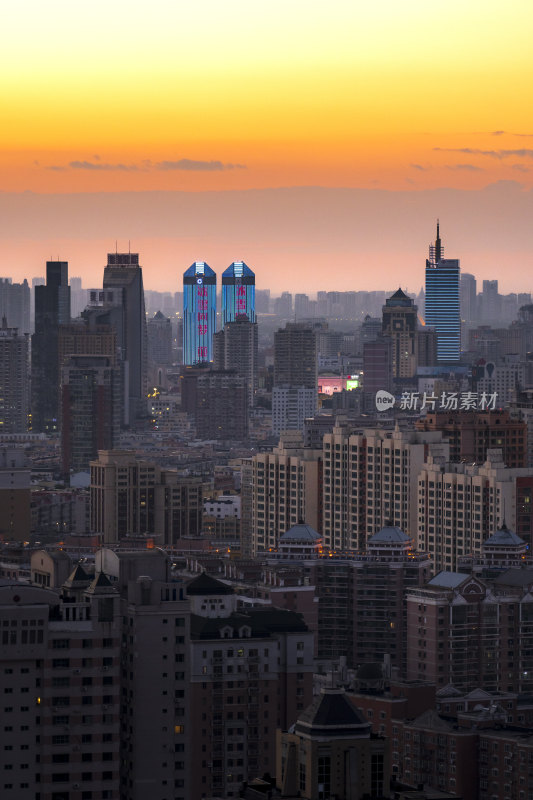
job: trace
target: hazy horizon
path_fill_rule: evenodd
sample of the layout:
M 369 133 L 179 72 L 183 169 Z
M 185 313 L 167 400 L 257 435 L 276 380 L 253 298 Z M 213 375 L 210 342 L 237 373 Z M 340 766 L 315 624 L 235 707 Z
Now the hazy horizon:
M 474 274 L 478 280 L 499 279 L 500 292 L 530 291 L 533 253 L 530 249 L 533 192 L 514 182 L 501 182 L 476 190 L 449 188 L 414 191 L 319 187 L 293 187 L 213 192 L 109 192 L 54 194 L 0 192 L 0 274 L 16 281 L 44 274 L 46 260 L 60 258 L 69 262 L 69 276 L 81 277 L 85 287 L 101 286 L 107 251 L 139 251 L 145 288 L 160 291 L 180 291 L 182 274 L 194 260 L 205 260 L 219 275 L 233 260 L 243 260 L 255 271 L 257 288 L 270 288 L 273 294 L 285 291 L 312 293 L 321 290 L 388 290 L 397 285 L 416 293 L 424 284 L 424 267 L 429 243 L 434 240 L 437 216 L 447 257 L 460 259 L 462 271 Z

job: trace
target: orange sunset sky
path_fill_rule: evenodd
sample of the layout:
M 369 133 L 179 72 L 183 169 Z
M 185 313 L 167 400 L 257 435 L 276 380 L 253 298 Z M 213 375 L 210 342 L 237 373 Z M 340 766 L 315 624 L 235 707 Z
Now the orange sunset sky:
M 86 287 L 100 284 L 106 250 L 130 246 L 141 254 L 146 288 L 176 291 L 181 274 L 194 259 L 205 260 L 219 273 L 234 259 L 243 259 L 256 271 L 259 288 L 313 292 L 320 289 L 420 288 L 427 247 L 439 215 L 447 254 L 479 278 L 499 278 L 503 291 L 531 290 L 532 254 L 533 115 L 531 97 L 533 8 L 529 2 L 385 0 L 379 3 L 240 0 L 79 2 L 27 0 L 3 10 L 0 58 L 0 274 L 18 280 L 43 274 L 45 259 L 58 256 L 69 261 L 71 275 L 82 275 Z

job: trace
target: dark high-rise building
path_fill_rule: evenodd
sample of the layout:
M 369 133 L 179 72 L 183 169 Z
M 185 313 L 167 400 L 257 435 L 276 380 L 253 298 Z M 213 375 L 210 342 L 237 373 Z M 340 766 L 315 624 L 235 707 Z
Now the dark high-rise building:
M 315 330 L 310 326 L 303 323 L 287 323 L 285 327 L 275 332 L 274 337 L 274 384 L 278 386 L 284 384 L 292 386 L 302 386 L 317 389 L 317 336 Z
M 377 392 L 381 390 L 390 391 L 393 372 L 392 340 L 388 337 L 380 336 L 372 341 L 363 342 L 363 394 L 364 410 L 369 412 L 375 410 L 375 397 Z
M 0 278 L 0 319 L 6 317 L 8 327 L 13 328 L 18 328 L 20 334 L 30 333 L 30 289 L 26 279 L 20 284 L 17 283 L 13 284 L 10 278 Z
M 311 307 L 309 298 L 307 294 L 295 294 L 294 303 L 294 312 L 296 318 L 303 318 L 307 317 L 311 315 Z
M 222 320 L 224 325 L 229 322 L 233 322 L 240 315 L 246 315 L 252 323 L 256 321 L 255 316 L 255 274 L 242 260 L 232 263 L 224 272 L 222 276 Z
M 121 402 L 120 369 L 115 365 L 114 357 L 99 355 L 86 356 L 73 354 L 62 367 L 62 416 L 61 423 L 62 469 L 65 476 L 71 471 L 89 471 L 90 460 L 97 458 L 98 450 L 110 450 L 116 445 L 120 428 L 122 407 Z
M 275 332 L 274 337 L 274 386 L 272 402 L 272 426 L 275 436 L 284 430 L 303 429 L 303 424 L 306 417 L 313 416 L 317 409 L 318 393 L 318 345 L 316 329 L 303 323 L 287 323 L 285 327 Z
M 292 316 L 293 305 L 292 304 L 292 294 L 288 292 L 283 292 L 280 297 L 276 298 L 274 302 L 274 313 L 281 317 L 288 318 Z
M 474 275 L 467 273 L 462 273 L 460 277 L 460 293 L 461 315 L 462 320 L 466 323 L 472 325 L 477 318 L 477 283 Z
M 498 291 L 498 280 L 483 280 L 483 288 L 482 293 L 479 299 L 481 306 L 481 317 L 483 322 L 494 322 L 499 321 L 501 314 L 502 298 Z
M 46 285 L 35 286 L 35 332 L 32 337 L 32 429 L 37 432 L 54 433 L 59 431 L 59 387 L 60 381 L 58 347 L 59 326 L 70 322 L 70 288 L 68 284 L 68 262 L 50 261 L 46 265 Z
M 435 328 L 437 333 L 437 354 L 439 363 L 450 364 L 458 362 L 460 358 L 461 332 L 460 299 L 459 292 L 460 268 L 459 259 L 443 259 L 443 248 L 439 231 L 439 225 L 437 221 L 437 236 L 435 244 L 430 246 L 429 259 L 426 260 L 426 283 L 425 320 L 426 324 Z
M 80 316 L 87 304 L 87 290 L 82 289 L 82 279 L 79 277 L 74 277 L 70 279 L 71 295 L 71 315 L 74 319 Z
M 104 272 L 103 290 L 105 295 L 106 290 L 112 290 L 116 295 L 111 304 L 121 306 L 123 315 L 121 336 L 117 330 L 119 343 L 125 368 L 125 376 L 129 399 L 128 416 L 125 422 L 132 422 L 138 417 L 143 416 L 146 412 L 147 382 L 147 327 L 145 310 L 142 269 L 139 265 L 139 255 L 135 253 L 110 253 Z
M 392 377 L 397 378 L 411 378 L 416 374 L 417 364 L 417 308 L 412 300 L 400 289 L 387 299 L 382 311 L 382 334 L 392 339 Z
M 213 338 L 216 328 L 216 310 L 217 306 L 216 289 L 216 273 L 204 262 L 197 261 L 193 263 L 185 272 L 183 276 L 183 364 L 190 365 L 213 362 Z
M 248 390 L 248 405 L 253 406 L 255 392 L 257 388 L 258 356 L 258 324 L 250 321 L 245 314 L 237 316 L 235 320 L 226 324 L 223 330 L 216 333 L 214 337 L 214 365 L 216 370 L 233 370 L 246 379 Z
M 248 384 L 246 379 L 233 370 L 206 370 L 197 377 L 197 406 L 195 415 L 197 435 L 199 439 L 213 439 L 235 441 L 245 441 L 248 437 Z
M 257 313 L 269 313 L 270 307 L 270 289 L 265 289 L 259 290 L 259 289 L 255 291 L 256 299 L 256 309 Z
M 153 317 L 148 320 L 148 359 L 150 366 L 159 365 L 169 366 L 172 362 L 172 329 L 171 320 L 158 310 Z
M 28 335 L 20 335 L 17 328 L 8 327 L 5 315 L 0 330 L 0 432 L 5 433 L 21 433 L 27 431 L 28 427 L 29 399 L 29 339 Z

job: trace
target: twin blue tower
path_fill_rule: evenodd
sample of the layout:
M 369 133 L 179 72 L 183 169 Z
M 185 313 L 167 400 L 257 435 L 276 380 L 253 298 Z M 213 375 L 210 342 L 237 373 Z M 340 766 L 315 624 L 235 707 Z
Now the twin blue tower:
M 183 363 L 187 365 L 203 364 L 213 361 L 213 336 L 216 331 L 217 315 L 217 281 L 216 274 L 207 263 L 198 261 L 193 263 L 185 272 L 183 278 Z M 246 315 L 251 322 L 255 322 L 255 274 L 243 261 L 235 261 L 222 274 L 222 325 L 235 321 L 239 315 Z

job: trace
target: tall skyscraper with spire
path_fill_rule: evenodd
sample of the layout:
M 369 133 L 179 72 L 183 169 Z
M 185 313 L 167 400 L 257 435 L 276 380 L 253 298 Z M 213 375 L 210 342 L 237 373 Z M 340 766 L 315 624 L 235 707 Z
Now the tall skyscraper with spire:
M 222 312 L 223 326 L 236 320 L 237 316 L 246 315 L 251 323 L 256 322 L 255 315 L 255 273 L 242 261 L 235 261 L 224 272 L 222 276 Z
M 439 364 L 451 364 L 458 363 L 460 359 L 461 329 L 460 304 L 460 263 L 458 259 L 443 259 L 444 250 L 440 236 L 440 225 L 437 219 L 437 233 L 435 243 L 429 246 L 429 257 L 426 261 L 425 280 L 425 321 L 427 325 L 435 328 L 437 335 L 437 359 Z
M 196 261 L 185 272 L 183 276 L 183 364 L 188 365 L 202 364 L 213 361 L 213 338 L 216 328 L 216 273 L 204 262 Z

